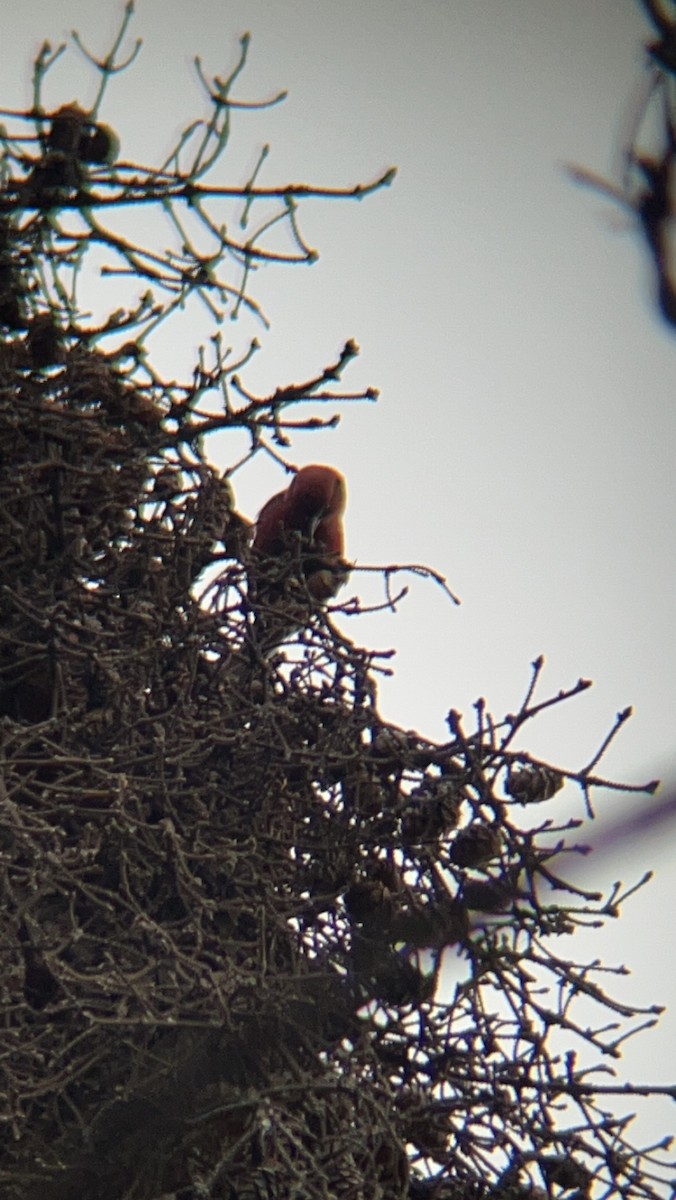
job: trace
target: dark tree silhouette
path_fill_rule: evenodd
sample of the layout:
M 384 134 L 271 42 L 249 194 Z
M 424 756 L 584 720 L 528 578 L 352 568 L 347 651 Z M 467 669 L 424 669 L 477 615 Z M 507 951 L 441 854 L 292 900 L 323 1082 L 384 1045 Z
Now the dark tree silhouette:
M 578 182 L 589 185 L 616 201 L 635 218 L 638 229 L 647 248 L 653 273 L 656 303 L 661 314 L 669 325 L 676 326 L 676 258 L 674 252 L 676 237 L 676 8 L 675 0 L 639 0 L 651 24 L 651 39 L 657 32 L 657 39 L 645 42 L 645 95 L 633 120 L 630 140 L 622 149 L 623 170 L 619 184 L 606 180 L 585 168 L 573 167 L 570 172 Z
M 249 392 L 215 333 L 187 382 L 164 381 L 150 356 L 152 332 L 194 300 L 216 325 L 223 311 L 257 310 L 248 285 L 253 263 L 307 258 L 297 208 L 304 196 L 361 197 L 392 179 L 342 190 L 281 186 L 212 187 L 208 179 L 241 104 L 232 95 L 246 53 L 226 81 L 201 76 L 208 114 L 188 126 L 165 165 L 145 167 L 120 159 L 117 135 L 98 118 L 106 87 L 123 66 L 131 3 L 112 51 L 91 63 L 102 79 L 98 100 L 88 111 L 72 100 L 49 113 L 41 105 L 41 84 L 56 56 L 45 46 L 36 63 L 34 104 L 29 112 L 4 113 L 0 205 L 0 886 L 2 1196 L 10 1200 L 254 1200 L 405 1200 L 546 1196 L 658 1197 L 668 1170 L 661 1147 L 635 1148 L 617 1103 L 661 1089 L 617 1081 L 611 1069 L 628 1037 L 655 1019 L 612 998 L 612 970 L 557 954 L 557 937 L 617 915 L 624 895 L 601 896 L 562 879 L 563 849 L 581 821 L 548 819 L 546 804 L 568 782 L 581 789 L 589 810 L 595 787 L 620 787 L 596 771 L 626 712 L 585 767 L 567 771 L 535 760 L 521 747 L 522 730 L 543 710 L 574 700 L 588 681 L 539 699 L 543 662 L 536 661 L 524 700 L 500 722 L 479 701 L 472 730 L 453 709 L 442 745 L 382 720 L 376 700 L 380 656 L 345 636 L 340 611 L 359 614 L 359 601 L 303 590 L 302 531 L 274 563 L 274 605 L 303 602 L 272 644 L 260 638 L 249 523 L 236 512 L 229 474 L 221 475 L 207 459 L 210 432 L 248 437 L 248 453 L 284 457 L 295 430 L 334 423 L 316 407 L 357 398 L 338 384 L 358 348 L 350 341 L 335 364 L 262 398 Z M 109 254 L 106 268 L 149 290 L 98 324 L 82 311 L 78 296 L 91 251 Z M 114 232 L 113 218 L 122 208 L 153 205 L 176 232 L 175 247 L 163 252 Z M 228 201 L 256 225 L 241 243 L 232 239 L 220 206 Z M 297 250 L 286 256 L 266 248 L 267 230 L 285 221 Z M 441 979 L 448 956 L 458 959 L 461 978 L 452 986 Z M 396 566 L 383 569 L 384 605 L 398 603 L 390 588 Z

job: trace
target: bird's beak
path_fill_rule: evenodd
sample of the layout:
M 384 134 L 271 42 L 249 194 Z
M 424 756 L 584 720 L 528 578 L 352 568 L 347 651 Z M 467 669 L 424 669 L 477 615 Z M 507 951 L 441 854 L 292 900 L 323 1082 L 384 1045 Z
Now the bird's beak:
M 309 525 L 309 540 L 313 541 L 318 527 L 319 525 L 326 515 L 328 509 L 323 509 L 313 517 Z

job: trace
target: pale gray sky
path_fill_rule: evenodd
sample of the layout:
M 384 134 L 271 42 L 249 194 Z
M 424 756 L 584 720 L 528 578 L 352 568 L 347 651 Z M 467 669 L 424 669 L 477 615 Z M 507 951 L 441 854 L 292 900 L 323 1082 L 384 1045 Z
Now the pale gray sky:
M 398 649 L 394 678 L 381 687 L 383 715 L 441 738 L 450 706 L 467 712 L 481 695 L 497 718 L 519 705 L 534 657 L 546 654 L 545 688 L 554 693 L 583 675 L 595 679 L 594 691 L 544 715 L 524 736 L 524 746 L 564 766 L 581 767 L 591 756 L 619 710 L 632 703 L 636 713 L 605 759 L 606 773 L 633 781 L 676 774 L 676 664 L 674 551 L 676 410 L 673 382 L 676 340 L 655 312 L 646 257 L 625 216 L 594 193 L 575 187 L 561 165 L 571 161 L 607 174 L 617 171 L 620 145 L 640 92 L 644 20 L 632 0 L 340 0 L 192 0 L 139 0 L 132 32 L 146 43 L 133 71 L 114 82 L 102 115 L 121 132 L 124 158 L 159 162 L 181 124 L 204 111 L 190 63 L 198 52 L 208 72 L 223 73 L 235 62 L 240 34 L 253 33 L 248 65 L 235 95 L 255 100 L 289 88 L 287 104 L 267 112 L 240 115 L 218 181 L 242 183 L 264 140 L 273 147 L 260 182 L 348 185 L 369 180 L 392 163 L 400 167 L 395 185 L 361 204 L 309 203 L 300 225 L 321 256 L 315 267 L 266 270 L 251 287 L 272 321 L 272 331 L 227 325 L 223 337 L 239 345 L 254 331 L 265 344 L 245 379 L 260 391 L 309 376 L 331 361 L 348 336 L 361 343 L 362 356 L 343 379 L 348 388 L 380 387 L 380 404 L 346 408 L 336 433 L 299 437 L 289 455 L 292 462 L 327 461 L 346 471 L 349 486 L 348 553 L 360 563 L 427 562 L 445 574 L 464 605 L 453 609 L 433 585 L 415 579 L 400 611 L 347 624 L 358 641 Z M 635 879 L 654 864 L 659 878 L 627 905 L 621 921 L 593 935 L 579 953 L 627 963 L 634 972 L 616 991 L 638 1001 L 671 1003 L 661 1028 L 628 1045 L 622 1070 L 648 1081 L 673 1083 L 676 991 L 673 962 L 672 829 L 659 840 L 630 847 L 599 869 L 600 881 Z M 93 49 L 106 52 L 123 5 L 82 0 L 23 0 L 3 34 L 3 105 L 29 104 L 29 65 L 42 38 L 58 42 L 75 26 Z M 251 517 L 283 480 L 280 471 L 261 461 L 238 476 L 238 501 Z M 211 333 L 205 318 L 192 318 L 157 344 L 176 371 L 190 366 L 197 344 Z M 54 73 L 49 102 L 92 101 L 93 84 L 73 51 Z M 597 798 L 600 813 L 627 815 L 641 800 L 614 794 Z M 646 1129 L 667 1132 L 672 1111 L 663 1106 Z M 569 788 L 560 804 L 582 816 L 581 798 Z M 354 576 L 353 587 L 375 599 L 373 578 Z

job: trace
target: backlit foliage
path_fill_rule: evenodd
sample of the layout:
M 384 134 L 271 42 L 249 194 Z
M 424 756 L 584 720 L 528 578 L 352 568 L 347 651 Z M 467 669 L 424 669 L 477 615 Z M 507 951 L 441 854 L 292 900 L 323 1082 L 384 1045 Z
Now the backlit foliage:
M 377 681 L 385 661 L 345 635 L 339 600 L 326 608 L 308 603 L 302 626 L 272 650 L 260 644 L 249 587 L 250 527 L 237 512 L 230 480 L 209 461 L 209 433 L 244 435 L 253 454 L 284 455 L 297 428 L 318 424 L 302 407 L 356 398 L 335 389 L 357 346 L 316 376 L 261 398 L 248 392 L 217 337 L 221 313 L 256 305 L 248 287 L 252 262 L 283 257 L 265 249 L 266 223 L 236 244 L 215 212 L 225 189 L 210 187 L 209 171 L 226 148 L 239 67 L 226 82 L 200 76 L 209 108 L 159 168 L 124 163 L 115 133 L 69 97 L 52 113 L 42 110 L 41 86 L 55 56 L 45 48 L 37 61 L 34 108 L 7 116 L 2 141 L 0 212 L 0 889 L 0 1191 L 7 1200 L 254 1200 L 402 1200 L 556 1196 L 656 1197 L 667 1168 L 659 1151 L 635 1149 L 613 1099 L 629 1090 L 609 1071 L 629 1034 L 652 1020 L 612 998 L 613 971 L 557 953 L 557 937 L 617 915 L 620 901 L 564 883 L 561 849 L 577 818 L 554 824 L 546 806 L 565 784 L 589 805 L 605 743 L 584 769 L 568 772 L 534 760 L 522 748 L 523 729 L 542 709 L 573 701 L 587 681 L 541 700 L 541 660 L 521 705 L 500 723 L 479 703 L 471 728 L 451 709 L 443 745 L 384 721 L 378 710 Z M 163 381 L 147 348 L 158 322 L 177 320 L 188 301 L 201 302 L 213 338 L 186 382 Z M 145 295 L 94 323 L 79 309 L 78 290 L 90 255 L 102 249 Z M 122 239 L 107 222 L 120 208 L 155 205 L 177 232 L 173 251 Z M 305 257 L 296 207 L 311 188 L 258 188 L 254 178 L 228 195 L 252 221 L 259 203 L 273 202 Z M 130 6 L 111 55 L 91 62 L 105 89 L 124 64 Z M 189 218 L 213 244 L 209 256 L 190 247 Z M 336 195 L 365 195 L 368 185 Z

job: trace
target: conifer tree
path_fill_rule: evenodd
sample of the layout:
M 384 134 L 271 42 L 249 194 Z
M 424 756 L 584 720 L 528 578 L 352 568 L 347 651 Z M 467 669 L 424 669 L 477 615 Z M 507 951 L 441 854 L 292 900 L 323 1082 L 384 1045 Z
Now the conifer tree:
M 629 713 L 622 714 L 592 761 L 573 772 L 537 760 L 522 748 L 524 728 L 545 709 L 572 702 L 588 681 L 541 697 L 543 661 L 536 661 L 523 702 L 499 721 L 479 702 L 472 729 L 451 706 L 445 743 L 387 723 L 378 710 L 379 655 L 346 635 L 340 609 L 358 614 L 358 571 L 344 591 L 310 588 L 305 528 L 299 523 L 271 562 L 260 559 L 230 479 L 247 437 L 247 458 L 268 453 L 285 463 L 297 429 L 317 427 L 316 404 L 339 406 L 355 343 L 317 374 L 259 397 L 245 386 L 247 357 L 232 364 L 219 339 L 220 317 L 257 304 L 249 288 L 253 265 L 286 257 L 265 247 L 271 224 L 286 222 L 300 260 L 309 258 L 297 217 L 304 196 L 363 197 L 392 179 L 340 190 L 248 183 L 225 190 L 209 180 L 242 106 L 235 93 L 249 42 L 227 80 L 200 75 L 207 113 L 189 124 L 165 164 L 142 167 L 124 160 L 124 130 L 112 131 L 100 117 L 108 85 L 130 86 L 129 3 L 114 47 L 102 58 L 89 54 L 101 88 L 91 109 L 69 97 L 47 111 L 42 88 L 57 56 L 45 45 L 37 61 L 31 110 L 4 114 L 0 184 L 0 878 L 1 882 L 0 1193 L 9 1200 L 360 1200 L 467 1200 L 554 1196 L 656 1198 L 667 1168 L 659 1149 L 636 1148 L 616 1099 L 658 1090 L 619 1081 L 609 1071 L 627 1037 L 656 1018 L 614 999 L 612 969 L 558 954 L 557 937 L 617 915 L 625 895 L 602 896 L 563 878 L 561 849 L 580 821 L 552 822 L 546 805 L 565 785 L 582 790 L 590 814 L 596 787 L 619 787 L 596 772 L 600 758 Z M 165 380 L 152 357 L 152 332 L 191 304 L 202 304 L 206 340 L 188 380 Z M 93 254 L 106 258 L 106 273 L 129 279 L 130 301 L 96 321 L 84 310 L 79 293 Z M 177 233 L 170 251 L 120 235 L 114 214 L 153 206 Z M 216 432 L 239 447 L 225 473 L 210 461 L 210 438 Z M 238 205 L 248 230 L 238 242 L 220 216 L 223 197 Z M 461 980 L 451 987 L 441 976 L 449 953 L 461 963 Z

